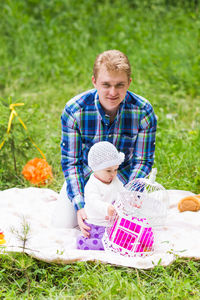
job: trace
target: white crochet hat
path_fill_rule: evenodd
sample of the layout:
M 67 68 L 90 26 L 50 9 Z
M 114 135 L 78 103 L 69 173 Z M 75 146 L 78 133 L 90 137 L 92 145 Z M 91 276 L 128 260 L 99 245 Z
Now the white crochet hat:
M 124 153 L 118 151 L 115 146 L 111 143 L 106 141 L 102 141 L 93 145 L 90 149 L 88 155 L 88 164 L 90 168 L 94 171 L 96 171 L 104 169 L 112 166 L 119 165 L 123 162 L 125 157 Z

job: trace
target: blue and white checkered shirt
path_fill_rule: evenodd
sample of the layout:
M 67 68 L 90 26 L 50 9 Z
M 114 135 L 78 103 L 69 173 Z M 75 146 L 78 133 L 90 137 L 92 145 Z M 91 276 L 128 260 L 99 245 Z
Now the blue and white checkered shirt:
M 108 141 L 114 144 L 119 151 L 125 153 L 125 161 L 119 166 L 118 177 L 124 184 L 137 177 L 145 177 L 151 170 L 154 161 L 155 143 L 155 138 L 157 122 L 152 106 L 146 99 L 131 92 L 127 91 L 126 95 L 120 106 L 114 121 L 110 124 L 109 116 L 106 115 L 99 101 L 99 97 L 96 89 L 92 89 L 71 99 L 66 105 L 61 117 L 62 130 L 61 147 L 61 161 L 62 167 L 67 184 L 67 195 L 73 203 L 76 210 L 80 209 L 84 207 L 84 187 L 91 173 L 91 169 L 88 167 L 87 162 L 88 151 L 93 144 L 100 141 Z

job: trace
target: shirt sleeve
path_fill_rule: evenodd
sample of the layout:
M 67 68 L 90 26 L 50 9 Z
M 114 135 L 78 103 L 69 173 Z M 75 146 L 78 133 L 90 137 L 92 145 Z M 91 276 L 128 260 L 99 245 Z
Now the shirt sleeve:
M 105 218 L 108 214 L 108 206 L 111 204 L 103 200 L 102 197 L 100 194 L 99 190 L 93 185 L 87 185 L 85 191 L 85 211 L 88 218 L 88 219 L 92 218 L 93 219 L 100 219 L 105 220 Z
M 66 192 L 69 198 L 72 202 L 76 210 L 80 209 L 84 207 L 84 200 L 83 196 L 84 192 L 84 180 L 82 158 L 82 144 L 80 132 L 77 122 L 75 118 L 68 107 L 66 107 L 62 114 L 61 119 L 62 132 L 61 141 L 61 162 L 62 168 L 67 184 L 67 190 Z
M 135 147 L 133 155 L 133 161 L 132 168 L 130 172 L 130 174 L 129 181 L 135 178 L 144 177 L 148 175 L 151 170 L 154 160 L 155 147 L 155 143 L 157 124 L 157 119 L 152 107 L 148 102 L 146 105 L 145 113 L 142 114 L 140 122 L 140 126 L 138 134 L 135 145 Z

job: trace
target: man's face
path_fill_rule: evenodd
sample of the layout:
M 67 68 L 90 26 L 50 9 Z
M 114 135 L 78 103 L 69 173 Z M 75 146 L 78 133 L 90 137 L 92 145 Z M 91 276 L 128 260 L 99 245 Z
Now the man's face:
M 97 78 L 92 77 L 92 81 L 94 86 L 97 90 L 99 96 L 99 100 L 106 113 L 109 113 L 116 112 L 120 104 L 123 100 L 125 96 L 130 84 L 132 79 L 128 79 L 128 77 L 125 71 L 108 71 L 106 67 L 103 64 L 100 68 Z

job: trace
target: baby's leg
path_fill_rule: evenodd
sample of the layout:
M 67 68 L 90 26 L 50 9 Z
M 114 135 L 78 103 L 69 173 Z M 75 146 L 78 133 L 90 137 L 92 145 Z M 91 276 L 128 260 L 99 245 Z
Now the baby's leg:
M 90 236 L 91 237 L 87 238 L 83 236 L 79 236 L 77 239 L 77 249 L 84 250 L 104 250 L 104 245 L 103 247 L 102 239 L 105 229 L 105 227 L 101 226 L 97 226 L 92 224 L 88 224 L 90 227 L 91 228 L 90 232 Z
M 87 225 L 91 228 L 90 233 L 90 238 L 102 239 L 103 236 L 105 231 L 105 227 L 103 226 L 101 226 L 90 224 Z M 85 223 L 87 224 L 86 221 Z

